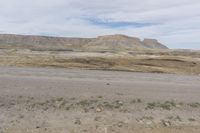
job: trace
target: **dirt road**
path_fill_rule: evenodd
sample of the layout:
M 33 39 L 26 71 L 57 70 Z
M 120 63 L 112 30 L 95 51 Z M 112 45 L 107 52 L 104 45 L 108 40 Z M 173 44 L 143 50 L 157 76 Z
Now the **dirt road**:
M 199 124 L 200 122 L 200 76 L 189 76 L 166 74 L 134 73 L 129 72 L 109 71 L 86 70 L 64 69 L 38 68 L 12 68 L 0 67 L 0 131 L 7 133 L 15 132 L 32 132 L 36 133 L 41 132 L 88 132 L 107 133 L 105 132 L 125 133 L 134 131 L 141 132 L 178 132 L 184 133 L 188 131 L 193 132 L 200 132 Z
M 25 95 L 42 96 L 46 97 L 51 96 L 62 96 L 73 97 L 75 96 L 80 97 L 101 95 L 104 96 L 111 97 L 116 95 L 116 93 L 120 93 L 124 94 L 128 98 L 132 98 L 136 97 L 151 100 L 169 100 L 188 101 L 186 102 L 195 101 L 200 101 L 200 76 L 187 76 L 179 75 L 161 74 L 139 73 L 124 72 L 110 71 L 101 71 L 79 70 L 52 69 L 38 68 L 0 68 L 0 91 L 1 95 Z

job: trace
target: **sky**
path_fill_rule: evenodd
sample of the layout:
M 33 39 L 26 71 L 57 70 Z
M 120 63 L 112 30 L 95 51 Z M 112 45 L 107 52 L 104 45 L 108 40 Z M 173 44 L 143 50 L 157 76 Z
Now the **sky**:
M 14 34 L 37 35 L 56 36 L 79 37 L 96 37 L 101 35 L 118 34 L 124 34 L 130 36 L 140 37 L 141 39 L 148 38 L 155 38 L 170 48 L 179 48 L 200 49 L 200 0 L 0 0 L 0 33 Z

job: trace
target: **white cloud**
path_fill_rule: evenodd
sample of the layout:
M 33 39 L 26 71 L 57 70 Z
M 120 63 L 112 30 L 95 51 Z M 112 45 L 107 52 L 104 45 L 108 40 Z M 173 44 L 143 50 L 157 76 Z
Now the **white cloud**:
M 200 48 L 200 37 L 199 39 L 200 31 L 200 0 L 145 0 L 141 1 L 135 0 L 86 0 L 82 1 L 78 0 L 10 0 L 0 0 L 0 32 L 3 33 L 30 34 L 39 34 L 46 35 L 67 36 L 94 37 L 98 35 L 119 33 L 134 36 L 138 36 L 142 38 L 150 37 L 159 39 L 163 43 L 173 48 Z M 130 27 L 119 28 L 113 27 L 104 27 L 100 25 L 91 23 L 85 18 L 89 18 L 103 20 L 110 22 L 126 22 L 149 23 L 155 23 L 155 25 L 151 25 L 138 28 Z

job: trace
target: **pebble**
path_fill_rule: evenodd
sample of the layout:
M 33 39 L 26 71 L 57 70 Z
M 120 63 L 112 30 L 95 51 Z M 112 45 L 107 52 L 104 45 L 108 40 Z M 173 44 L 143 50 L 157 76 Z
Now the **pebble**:
M 162 122 L 165 127 L 167 127 L 171 126 L 171 122 L 169 121 L 165 121 L 163 120 Z
M 102 112 L 102 108 L 96 108 L 96 112 Z

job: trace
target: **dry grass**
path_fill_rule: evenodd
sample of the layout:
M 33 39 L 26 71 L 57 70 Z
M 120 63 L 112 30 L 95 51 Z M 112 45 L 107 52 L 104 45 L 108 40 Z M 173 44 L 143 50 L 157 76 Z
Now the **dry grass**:
M 96 69 L 105 70 L 112 70 L 142 72 L 164 73 L 187 74 L 196 74 L 196 75 L 200 74 L 200 59 L 196 57 L 199 54 L 195 53 L 184 53 L 186 54 L 181 53 L 180 56 L 174 54 L 174 51 L 171 52 L 172 54 L 166 52 L 162 52 L 158 53 L 158 52 L 145 51 L 138 53 L 133 54 L 133 51 L 131 54 L 126 52 L 112 53 L 102 53 L 80 52 L 74 52 L 64 51 L 66 52 L 60 51 L 61 52 L 55 51 L 47 51 L 49 52 L 40 51 L 34 52 L 36 51 L 14 50 L 4 50 L 6 49 L 0 51 L 0 66 L 14 66 L 45 67 L 49 67 L 72 68 Z M 152 55 L 149 54 L 152 53 Z

